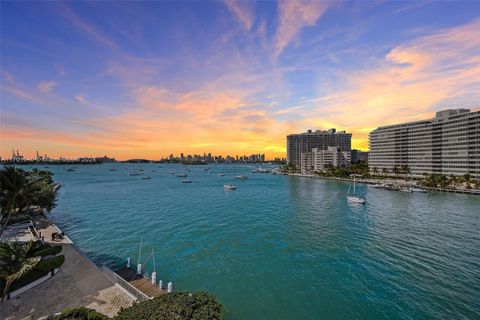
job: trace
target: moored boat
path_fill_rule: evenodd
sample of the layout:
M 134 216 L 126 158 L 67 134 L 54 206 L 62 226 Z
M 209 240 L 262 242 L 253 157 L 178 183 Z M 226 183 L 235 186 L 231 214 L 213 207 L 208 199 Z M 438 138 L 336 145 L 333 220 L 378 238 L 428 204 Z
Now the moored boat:
M 237 186 L 228 184 L 225 184 L 224 187 L 224 189 L 229 190 L 234 190 L 238 187 Z
M 190 180 L 181 180 L 181 183 L 191 183 L 194 181 Z
M 353 192 L 352 194 L 348 194 L 350 193 L 351 184 L 349 187 L 347 193 L 347 201 L 358 204 L 365 204 L 365 199 L 357 195 L 356 190 L 356 186 L 355 175 L 353 175 Z
M 235 179 L 242 180 L 248 179 L 248 177 L 247 176 L 239 175 L 235 177 Z

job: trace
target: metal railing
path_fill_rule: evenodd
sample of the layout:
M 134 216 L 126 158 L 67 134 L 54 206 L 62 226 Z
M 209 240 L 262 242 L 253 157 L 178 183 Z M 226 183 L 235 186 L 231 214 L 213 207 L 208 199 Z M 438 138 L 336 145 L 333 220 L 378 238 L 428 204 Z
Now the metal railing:
M 101 269 L 104 273 L 113 283 L 117 284 L 126 291 L 133 297 L 138 301 L 149 300 L 153 298 L 148 296 L 147 295 L 136 288 L 127 281 L 111 270 L 107 267 L 102 265 Z

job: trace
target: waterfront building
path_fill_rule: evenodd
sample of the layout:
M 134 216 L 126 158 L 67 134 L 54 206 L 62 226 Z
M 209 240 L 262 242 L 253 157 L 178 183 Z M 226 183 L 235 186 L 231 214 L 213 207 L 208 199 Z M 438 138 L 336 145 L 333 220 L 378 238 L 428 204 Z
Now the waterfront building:
M 322 150 L 326 150 L 330 147 L 336 147 L 342 151 L 351 151 L 351 142 L 352 134 L 344 131 L 336 131 L 336 128 L 323 131 L 319 130 L 315 131 L 309 130 L 307 132 L 298 134 L 291 134 L 287 136 L 287 163 L 295 165 L 300 168 L 301 164 L 301 153 L 311 152 L 315 148 Z
M 359 150 L 355 149 L 352 149 L 351 152 L 351 163 L 366 162 L 368 162 L 368 156 L 369 152 Z
M 394 168 L 408 167 L 413 177 L 422 177 L 424 173 L 462 176 L 468 173 L 474 178 L 480 178 L 480 111 L 471 112 L 467 109 L 450 109 L 437 112 L 435 118 L 430 119 L 379 127 L 371 132 L 369 138 L 369 166 L 371 171 L 381 172 L 385 170 L 392 172 Z
M 302 173 L 309 173 L 315 171 L 321 171 L 325 170 L 327 165 L 338 166 L 345 166 L 351 163 L 351 151 L 341 151 L 338 147 L 334 146 L 329 146 L 326 150 L 318 148 L 314 148 L 309 152 L 302 152 L 301 157 L 300 168 Z

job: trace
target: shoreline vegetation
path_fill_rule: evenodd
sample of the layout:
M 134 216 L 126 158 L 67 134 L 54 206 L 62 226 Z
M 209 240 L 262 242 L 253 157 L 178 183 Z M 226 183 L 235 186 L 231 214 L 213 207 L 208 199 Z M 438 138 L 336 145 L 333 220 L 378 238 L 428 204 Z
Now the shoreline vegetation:
M 410 170 L 408 166 L 396 167 L 391 170 L 383 169 L 381 171 L 375 168 L 370 171 L 368 164 L 364 162 L 359 162 L 348 166 L 336 167 L 329 165 L 322 171 L 313 171 L 301 173 L 295 165 L 288 164 L 281 167 L 281 172 L 286 175 L 313 178 L 351 182 L 354 179 L 350 176 L 355 176 L 356 182 L 361 183 L 375 185 L 388 185 L 399 188 L 404 187 L 416 187 L 431 191 L 460 193 L 480 195 L 480 180 L 474 180 L 469 173 L 462 176 L 435 174 L 429 174 L 425 173 L 422 178 L 412 177 Z

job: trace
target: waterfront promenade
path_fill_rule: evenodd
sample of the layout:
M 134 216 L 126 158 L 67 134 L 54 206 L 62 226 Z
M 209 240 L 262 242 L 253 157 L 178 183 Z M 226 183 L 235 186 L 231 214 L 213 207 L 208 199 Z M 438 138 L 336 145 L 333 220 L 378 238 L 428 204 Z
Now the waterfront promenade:
M 69 239 L 65 238 L 60 244 L 63 248 L 62 253 L 65 257 L 65 262 L 54 277 L 8 301 L 3 304 L 0 311 L 0 319 L 10 320 L 25 319 L 38 319 L 61 311 L 66 308 L 83 306 L 94 309 L 108 316 L 114 316 L 123 307 L 128 307 L 133 303 L 133 299 L 104 275 L 92 262 L 87 259 Z M 51 242 L 51 232 L 58 232 L 58 228 L 44 219 L 35 220 L 38 229 L 45 238 L 45 242 L 59 244 L 58 242 Z

